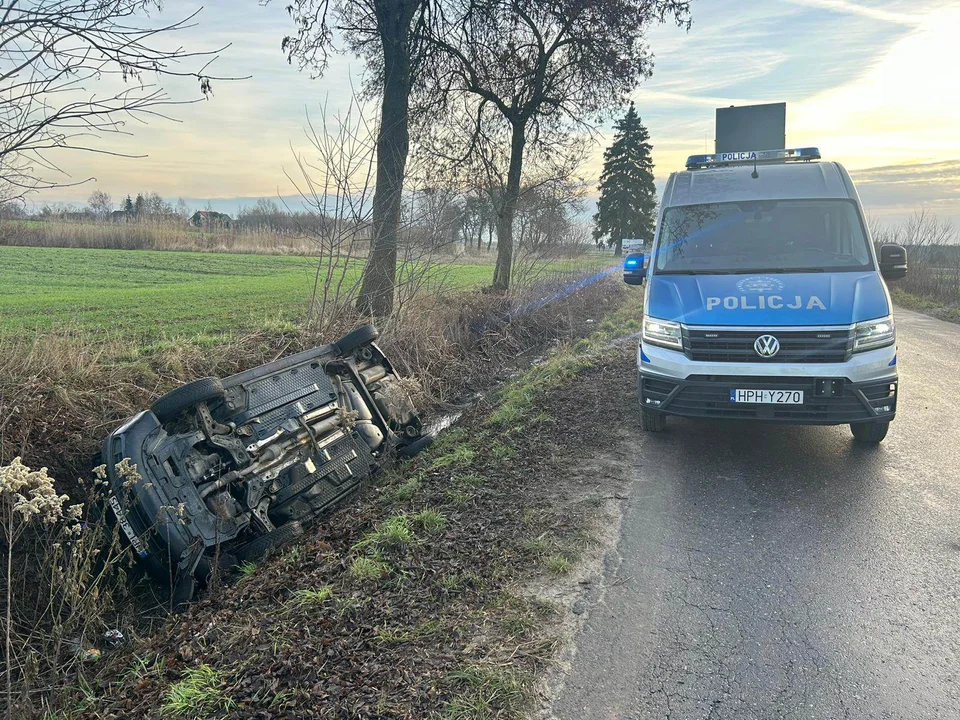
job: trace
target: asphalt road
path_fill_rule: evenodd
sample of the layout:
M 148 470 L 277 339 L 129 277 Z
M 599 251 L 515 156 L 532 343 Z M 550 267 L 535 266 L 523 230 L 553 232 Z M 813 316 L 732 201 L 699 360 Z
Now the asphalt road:
M 640 435 L 630 440 L 631 474 L 618 545 L 607 556 L 601 587 L 589 604 L 570 668 L 549 713 L 562 720 L 649 718 L 762 720 L 860 718 L 960 718 L 960 327 L 904 310 L 897 312 L 901 384 L 898 417 L 879 450 L 854 446 L 848 427 L 820 428 L 673 420 L 664 435 Z

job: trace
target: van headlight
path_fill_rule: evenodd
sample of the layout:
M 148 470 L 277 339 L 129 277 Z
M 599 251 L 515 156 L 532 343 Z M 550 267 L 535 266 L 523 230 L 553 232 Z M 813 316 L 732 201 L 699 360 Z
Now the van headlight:
M 892 316 L 856 324 L 855 329 L 853 352 L 858 352 L 876 349 L 891 345 L 895 342 L 895 326 Z
M 642 333 L 642 339 L 646 342 L 651 344 L 678 350 L 683 350 L 682 332 L 680 323 L 652 318 L 644 318 Z

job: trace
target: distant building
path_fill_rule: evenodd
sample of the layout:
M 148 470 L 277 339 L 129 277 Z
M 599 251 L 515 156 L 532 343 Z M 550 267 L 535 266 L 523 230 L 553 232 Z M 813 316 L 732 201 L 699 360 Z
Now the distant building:
M 110 217 L 111 221 L 117 223 L 127 222 L 131 220 L 134 216 L 130 213 L 124 210 L 119 210 L 111 212 Z
M 207 211 L 197 211 L 190 219 L 191 224 L 196 227 L 207 228 L 213 227 L 228 228 L 231 226 L 232 220 L 229 215 L 213 211 Z

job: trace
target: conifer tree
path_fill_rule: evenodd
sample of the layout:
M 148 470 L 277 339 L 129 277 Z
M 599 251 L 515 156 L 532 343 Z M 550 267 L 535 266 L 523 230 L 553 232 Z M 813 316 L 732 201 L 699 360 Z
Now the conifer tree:
M 613 143 L 604 153 L 604 164 L 599 186 L 600 194 L 597 212 L 594 217 L 595 227 L 593 234 L 594 239 L 601 248 L 604 244 L 614 247 L 617 256 L 621 256 L 623 240 L 629 238 L 652 240 L 656 222 L 657 202 L 651 155 L 652 145 L 648 142 L 649 135 L 631 101 L 628 112 L 615 126 L 616 133 Z

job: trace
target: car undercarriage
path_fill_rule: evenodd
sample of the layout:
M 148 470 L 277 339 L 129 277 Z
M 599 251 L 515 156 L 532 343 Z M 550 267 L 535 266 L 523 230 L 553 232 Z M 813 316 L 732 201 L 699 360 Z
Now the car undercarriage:
M 175 603 L 187 602 L 216 567 L 229 567 L 262 557 L 270 549 L 303 534 L 305 524 L 338 504 L 394 454 L 413 455 L 429 443 L 408 389 L 376 344 L 376 329 L 366 325 L 335 343 L 299 353 L 223 379 L 203 378 L 176 389 L 156 401 L 149 410 L 132 417 L 103 441 L 101 459 L 108 479 L 108 502 L 128 541 L 153 575 L 169 586 Z M 136 474 L 122 469 L 135 464 Z

